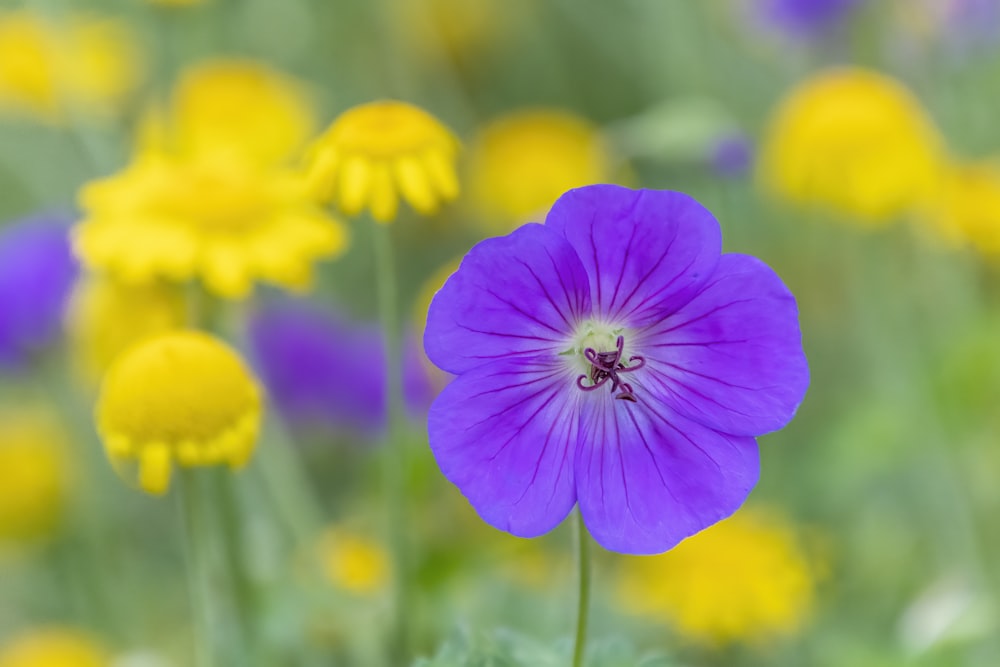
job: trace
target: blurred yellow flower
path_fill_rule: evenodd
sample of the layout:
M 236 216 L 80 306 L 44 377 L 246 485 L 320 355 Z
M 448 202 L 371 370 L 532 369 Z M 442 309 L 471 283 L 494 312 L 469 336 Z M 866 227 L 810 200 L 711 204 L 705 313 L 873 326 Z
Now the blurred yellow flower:
M 70 479 L 70 467 L 67 461 L 67 445 L 64 432 L 60 429 L 51 415 L 40 409 L 11 411 L 0 418 L 0 540 L 24 540 L 40 537 L 52 531 L 61 516 Z
M 149 337 L 179 328 L 185 324 L 187 313 L 184 295 L 181 289 L 174 285 L 159 282 L 136 286 L 124 284 L 105 276 L 91 274 L 77 282 L 66 318 L 76 364 L 83 377 L 89 382 L 96 383 L 117 356 L 130 346 Z
M 457 197 L 459 188 L 454 166 L 459 145 L 455 136 L 435 118 L 418 107 L 398 101 L 378 101 L 354 107 L 341 114 L 311 148 L 308 159 L 308 181 L 310 189 L 319 200 L 335 202 L 346 215 L 355 216 L 368 207 L 375 220 L 386 223 L 396 218 L 400 194 L 420 215 L 431 215 L 444 203 Z
M 994 160 L 972 163 L 951 163 L 944 169 L 938 186 L 934 191 L 934 196 L 927 210 L 932 229 L 947 241 L 953 244 L 970 243 L 986 255 L 1000 255 L 1000 162 Z
M 33 117 L 49 122 L 64 121 L 70 108 L 76 113 L 101 116 L 116 111 L 138 82 L 141 68 L 138 47 L 127 25 L 117 20 L 96 18 L 85 15 L 70 15 L 58 23 L 50 23 L 40 15 L 25 11 L 0 12 L 0 109 Z
M 193 331 L 176 331 L 151 338 L 130 348 L 114 361 L 103 381 L 96 410 L 97 427 L 109 457 L 119 473 L 125 473 L 130 464 L 138 465 L 138 485 L 151 495 L 167 492 L 174 462 L 186 467 L 228 464 L 232 469 L 245 465 L 254 448 L 262 416 L 262 391 L 239 355 L 222 342 L 204 333 Z
M 761 148 L 759 171 L 764 185 L 778 195 L 795 202 L 827 207 L 869 225 L 885 224 L 923 204 L 925 196 L 934 186 L 945 149 L 936 129 L 916 98 L 898 82 L 882 74 L 857 68 L 838 68 L 817 74 L 798 85 L 779 105 L 773 115 Z
M 469 180 L 470 192 L 480 216 L 498 231 L 506 232 L 527 221 L 541 219 L 558 197 L 571 188 L 613 180 L 614 163 L 609 148 L 596 127 L 584 119 L 569 112 L 555 109 L 527 109 L 508 114 L 493 121 L 482 129 L 470 148 Z
M 247 59 L 219 59 L 200 62 L 184 71 L 173 92 L 169 131 L 174 144 L 174 149 L 182 153 L 196 153 L 208 150 L 232 151 L 271 164 L 284 162 L 297 155 L 314 131 L 316 123 L 312 104 L 302 84 L 290 77 L 262 63 Z
M 629 612 L 664 619 L 683 635 L 696 642 L 722 645 L 740 641 L 753 643 L 796 632 L 805 621 L 813 602 L 815 575 L 790 526 L 777 517 L 746 509 L 683 542 L 673 550 L 659 556 L 631 557 L 622 560 L 617 583 L 617 597 L 622 607 Z
M 470 56 L 483 51 L 512 33 L 513 24 L 525 17 L 525 8 L 522 3 L 515 0 L 393 0 L 391 16 L 397 19 L 400 36 L 412 45 L 416 56 L 432 61 L 444 59 L 459 63 L 468 60 Z
M 152 154 L 141 156 L 119 174 L 85 185 L 79 198 L 85 215 L 76 230 L 75 244 L 78 255 L 91 270 L 106 272 L 126 283 L 148 283 L 158 279 L 180 282 L 199 277 L 210 292 L 226 298 L 243 298 L 250 293 L 256 281 L 268 282 L 297 291 L 310 287 L 313 262 L 340 254 L 346 245 L 346 229 L 305 196 L 299 179 L 289 170 L 267 169 L 230 153 L 207 152 L 184 158 Z
M 95 638 L 76 630 L 65 628 L 44 628 L 27 632 L 4 644 L 0 651 L 0 667 L 110 667 L 112 661 L 110 656 Z
M 357 595 L 368 596 L 377 594 L 386 589 L 391 575 L 389 558 L 385 550 L 380 544 L 341 527 L 331 527 L 324 532 L 319 542 L 320 556 L 324 574 L 329 582 L 336 587 Z

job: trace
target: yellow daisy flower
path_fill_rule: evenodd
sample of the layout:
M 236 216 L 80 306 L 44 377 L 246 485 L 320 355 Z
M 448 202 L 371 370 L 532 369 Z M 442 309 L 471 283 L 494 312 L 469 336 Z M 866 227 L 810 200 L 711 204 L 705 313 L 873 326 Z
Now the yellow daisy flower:
M 735 515 L 686 540 L 673 550 L 658 556 L 627 558 L 621 561 L 617 582 L 617 598 L 622 607 L 629 612 L 661 619 L 671 624 L 681 634 L 696 642 L 722 645 L 734 642 L 756 642 L 794 633 L 802 626 L 813 604 L 815 575 L 790 526 L 778 517 L 750 510 L 742 510 Z
M 584 119 L 566 111 L 554 109 L 529 109 L 510 113 L 493 121 L 482 129 L 471 146 L 469 170 L 470 193 L 480 214 L 496 231 L 505 232 L 525 222 L 542 218 L 557 198 L 569 189 L 585 185 L 613 181 L 614 162 L 609 148 L 596 127 Z
M 335 587 L 360 596 L 371 596 L 379 593 L 387 589 L 391 574 L 390 560 L 387 552 L 380 544 L 342 527 L 331 527 L 324 532 L 319 542 L 320 559 L 325 577 Z
M 112 661 L 110 656 L 95 638 L 77 630 L 53 627 L 32 630 L 14 638 L 0 648 L 0 667 L 110 667 Z
M 201 62 L 185 70 L 173 92 L 169 123 L 175 150 L 184 153 L 195 153 L 207 150 L 235 151 L 267 164 L 280 164 L 298 154 L 313 133 L 316 125 L 313 107 L 303 84 L 263 63 L 247 59 L 215 59 Z
M 305 196 L 298 178 L 291 170 L 268 169 L 233 154 L 212 152 L 182 158 L 159 155 L 141 156 L 120 173 L 84 186 L 79 199 L 85 215 L 76 230 L 75 242 L 77 253 L 90 270 L 105 272 L 126 283 L 148 283 L 158 279 L 180 282 L 199 277 L 211 292 L 230 299 L 248 296 L 257 280 L 302 291 L 310 286 L 313 262 L 339 254 L 346 247 L 346 230 Z
M 67 459 L 67 447 L 64 432 L 58 426 L 52 416 L 42 410 L 32 409 L 12 412 L 0 418 L 0 469 L 3 479 L 0 489 L 0 540 L 27 540 L 50 533 L 60 519 L 70 481 L 70 469 Z
M 131 464 L 138 466 L 138 486 L 150 494 L 162 494 L 167 491 L 174 463 L 185 467 L 224 465 L 237 468 L 245 464 L 252 454 L 262 418 L 262 398 L 259 386 L 239 355 L 219 340 L 197 331 L 176 331 L 148 339 L 130 348 L 113 363 L 103 381 L 96 410 L 97 426 L 108 456 L 119 472 L 125 474 Z
M 943 171 L 926 213 L 934 231 L 945 241 L 954 245 L 970 243 L 986 255 L 1000 256 L 1000 161 L 988 160 L 982 162 L 949 164 Z
M 869 225 L 885 224 L 922 204 L 926 193 L 933 188 L 944 153 L 943 143 L 936 129 L 916 98 L 898 82 L 879 73 L 856 68 L 840 68 L 818 73 L 798 86 L 777 106 L 761 148 L 759 171 L 764 185 L 775 193 L 794 202 L 824 206 Z
M 106 115 L 117 110 L 138 82 L 140 72 L 138 47 L 127 25 L 116 20 L 95 18 L 84 15 L 69 15 L 61 25 L 48 23 L 42 16 L 26 11 L 0 12 L 0 109 L 33 117 L 48 122 L 58 122 L 65 119 L 68 109 L 87 115 Z
M 310 152 L 307 165 L 309 188 L 319 200 L 335 202 L 346 215 L 354 216 L 367 208 L 378 222 L 389 222 L 396 218 L 400 195 L 421 215 L 431 215 L 444 203 L 458 197 L 458 186 L 455 165 L 459 144 L 453 134 L 430 114 L 412 105 L 396 101 L 379 101 L 355 107 L 341 114 L 315 143 Z
M 145 285 L 128 285 L 104 276 L 92 274 L 84 278 L 75 286 L 67 316 L 67 325 L 75 362 L 81 374 L 88 382 L 97 383 L 114 359 L 127 348 L 147 338 L 183 327 L 188 316 L 183 290 L 176 286 L 158 282 Z

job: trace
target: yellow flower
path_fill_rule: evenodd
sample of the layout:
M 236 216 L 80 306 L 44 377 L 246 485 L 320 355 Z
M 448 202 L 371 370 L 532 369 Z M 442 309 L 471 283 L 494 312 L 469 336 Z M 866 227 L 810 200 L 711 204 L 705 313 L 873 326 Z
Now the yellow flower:
M 310 287 L 313 262 L 339 254 L 347 244 L 344 226 L 329 217 L 303 193 L 299 179 L 289 170 L 269 169 L 229 153 L 209 152 L 183 158 L 154 154 L 140 157 L 117 175 L 86 185 L 79 198 L 85 214 L 76 231 L 76 251 L 90 270 L 105 272 L 126 283 L 147 283 L 160 279 L 178 282 L 200 277 L 211 292 L 226 298 L 242 298 L 250 293 L 256 280 L 268 282 L 297 291 Z
M 111 667 L 111 658 L 97 640 L 79 631 L 66 628 L 45 628 L 30 631 L 18 636 L 0 649 L 0 667 Z
M 308 161 L 308 180 L 310 189 L 319 200 L 335 202 L 345 214 L 353 217 L 368 207 L 376 221 L 389 222 L 396 218 L 400 194 L 420 215 L 431 215 L 444 203 L 458 196 L 455 162 L 459 145 L 452 133 L 431 115 L 412 105 L 396 101 L 379 101 L 354 107 L 340 115 L 312 147 Z
M 42 17 L 27 11 L 0 13 L 0 108 L 52 122 L 64 121 L 68 107 L 83 114 L 106 115 L 118 109 L 137 83 L 140 69 L 138 48 L 126 24 L 108 19 L 98 19 L 82 15 L 69 15 L 62 24 L 50 24 Z
M 1 416 L 0 421 L 0 507 L 0 540 L 22 540 L 36 538 L 51 532 L 60 518 L 70 480 L 65 435 L 49 414 L 40 410 L 21 410 Z
M 815 576 L 790 527 L 776 517 L 749 510 L 743 510 L 732 517 L 683 542 L 673 550 L 659 556 L 626 558 L 621 564 L 617 588 L 619 602 L 626 611 L 663 619 L 675 627 L 678 632 L 696 642 L 722 645 L 738 641 L 755 642 L 793 633 L 803 624 L 813 602 Z
M 88 382 L 97 382 L 116 357 L 130 346 L 152 336 L 183 327 L 187 317 L 184 295 L 178 287 L 163 283 L 134 286 L 121 283 L 105 276 L 89 275 L 77 284 L 71 299 L 67 323 L 76 362 L 81 373 Z
M 104 378 L 96 410 L 97 426 L 108 455 L 118 471 L 124 473 L 129 464 L 138 465 L 138 485 L 150 494 L 164 494 L 168 488 L 174 462 L 186 467 L 228 464 L 232 469 L 244 465 L 253 451 L 261 422 L 262 398 L 258 385 L 240 357 L 225 344 L 208 335 L 193 331 L 175 331 L 149 339 L 130 348 L 115 361 Z
M 483 52 L 514 33 L 513 28 L 526 17 L 525 5 L 515 0 L 424 0 L 417 2 L 410 0 L 394 0 L 391 15 L 396 21 L 401 37 L 411 44 L 416 56 L 433 62 L 444 59 L 461 64 L 477 53 Z
M 613 160 L 608 147 L 596 128 L 587 121 L 568 112 L 554 109 L 530 109 L 516 112 L 498 118 L 482 129 L 470 149 L 470 193 L 482 217 L 501 231 L 507 231 L 525 222 L 541 218 L 561 194 L 572 188 L 612 180 Z
M 195 153 L 207 150 L 235 151 L 270 165 L 287 161 L 299 152 L 313 132 L 316 124 L 312 105 L 300 83 L 285 74 L 252 60 L 220 59 L 202 62 L 184 71 L 173 93 L 169 130 L 179 152 Z
M 933 228 L 945 241 L 956 245 L 969 242 L 986 255 L 1000 255 L 1000 161 L 983 161 L 978 163 L 950 164 L 945 168 L 927 212 Z
M 828 207 L 868 225 L 885 224 L 923 204 L 923 197 L 934 185 L 944 148 L 937 131 L 915 97 L 899 83 L 879 73 L 855 68 L 841 68 L 822 72 L 800 84 L 777 107 L 762 145 L 759 169 L 763 184 L 777 194 L 795 202 Z
M 322 536 L 319 544 L 322 567 L 327 580 L 336 587 L 357 595 L 368 596 L 374 595 L 382 591 L 387 587 L 390 576 L 389 558 L 381 545 L 360 535 L 339 527 L 335 527 L 326 530 Z

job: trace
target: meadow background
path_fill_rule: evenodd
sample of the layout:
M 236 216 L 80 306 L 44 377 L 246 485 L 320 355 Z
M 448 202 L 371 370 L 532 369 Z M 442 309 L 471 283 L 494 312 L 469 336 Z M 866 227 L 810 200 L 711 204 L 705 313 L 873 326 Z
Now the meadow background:
M 564 189 L 597 181 L 688 192 L 719 218 L 726 251 L 755 254 L 774 268 L 797 297 L 812 385 L 791 426 L 761 438 L 762 479 L 748 501 L 741 530 L 694 537 L 670 555 L 645 558 L 596 551 L 590 665 L 829 667 L 991 667 L 1000 661 L 1000 273 L 1000 125 L 1000 3 L 987 0 L 754 0 L 574 2 L 570 0 L 217 0 L 174 2 L 41 0 L 0 6 L 0 238 L 31 215 L 82 218 L 79 190 L 129 163 L 151 101 L 166 98 L 180 76 L 213 60 L 237 58 L 295 81 L 317 133 L 350 106 L 386 98 L 408 101 L 431 113 L 459 137 L 459 198 L 428 217 L 404 207 L 390 229 L 396 260 L 399 308 L 424 386 L 393 442 L 386 442 L 385 415 L 351 421 L 363 389 L 308 421 L 279 408 L 281 387 L 269 387 L 263 433 L 246 470 L 205 470 L 206 478 L 230 477 L 233 494 L 206 502 L 204 531 L 237 541 L 236 555 L 209 540 L 206 607 L 221 665 L 567 665 L 576 594 L 569 526 L 529 542 L 484 525 L 434 465 L 421 415 L 443 379 L 421 363 L 416 344 L 429 294 L 473 243 L 539 217 Z M 121 304 L 94 319 L 69 294 L 57 328 L 0 370 L 0 667 L 191 666 L 192 624 L 181 501 L 176 490 L 149 496 L 107 462 L 92 416 L 100 383 L 80 367 L 94 350 L 157 328 L 145 303 Z M 371 218 L 343 217 L 350 239 L 339 258 L 319 262 L 306 305 L 361 327 L 361 337 L 330 342 L 340 355 L 363 358 L 343 380 L 384 382 L 378 338 Z M 267 364 L 247 325 L 287 295 L 260 286 L 250 296 L 210 306 L 215 329 L 258 369 Z M 883 104 L 865 83 L 820 91 L 792 118 L 786 101 L 830 73 L 872 73 L 903 102 Z M 114 23 L 114 42 L 98 55 L 50 56 L 82 17 Z M 19 318 L 15 272 L 16 240 L 2 239 L 0 332 Z M 391 535 L 400 535 L 408 555 L 403 570 L 393 566 Z M 28 640 L 57 657 L 17 658 Z M 391 484 L 405 497 L 402 514 L 392 512 Z M 25 20 L 51 31 L 35 43 Z

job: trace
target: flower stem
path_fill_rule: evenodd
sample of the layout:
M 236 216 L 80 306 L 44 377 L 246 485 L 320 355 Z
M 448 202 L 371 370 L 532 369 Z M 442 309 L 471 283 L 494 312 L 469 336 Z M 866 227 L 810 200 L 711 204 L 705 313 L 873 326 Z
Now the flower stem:
M 579 586 L 577 618 L 572 667 L 580 667 L 584 664 L 584 660 L 590 601 L 590 581 L 591 577 L 590 554 L 590 545 L 589 536 L 579 509 L 575 512 L 576 518 L 576 528 L 575 533 L 578 551 L 578 560 Z
M 212 470 L 217 504 L 219 511 L 220 534 L 226 566 L 233 586 L 235 614 L 239 627 L 239 633 L 243 653 L 250 656 L 251 661 L 256 664 L 259 652 L 256 642 L 259 635 L 257 631 L 258 597 L 244 560 L 246 549 L 239 508 L 240 504 L 232 473 L 228 470 Z
M 216 664 L 214 652 L 214 634 L 212 629 L 210 560 L 208 551 L 206 523 L 207 517 L 205 503 L 196 470 L 181 469 L 179 491 L 183 522 L 186 534 L 186 554 L 190 601 L 192 608 L 192 624 L 194 656 L 193 667 L 212 667 Z
M 398 320 L 398 299 L 395 268 L 390 225 L 375 223 L 373 231 L 376 289 L 379 315 L 383 332 L 386 379 L 386 404 L 388 420 L 387 441 L 382 451 L 386 489 L 387 517 L 390 546 L 393 554 L 393 575 L 394 621 L 390 647 L 391 663 L 402 664 L 408 660 L 409 634 L 409 593 L 408 586 L 409 556 L 404 529 L 405 521 L 405 472 L 407 468 L 405 444 L 403 437 L 401 339 Z

